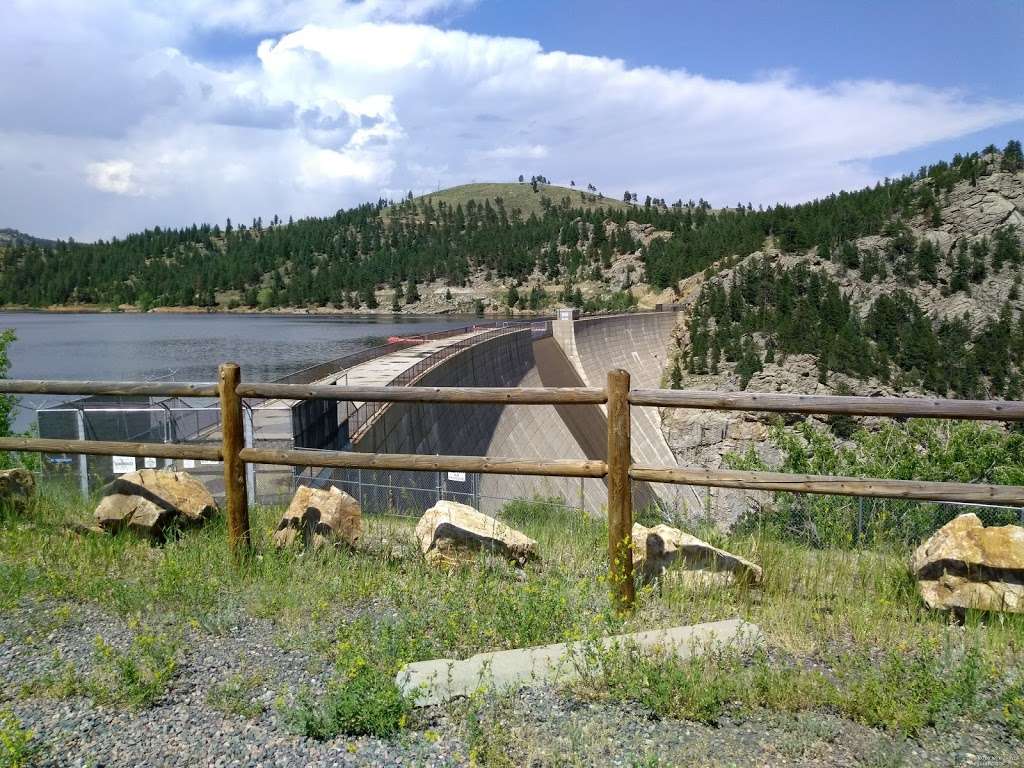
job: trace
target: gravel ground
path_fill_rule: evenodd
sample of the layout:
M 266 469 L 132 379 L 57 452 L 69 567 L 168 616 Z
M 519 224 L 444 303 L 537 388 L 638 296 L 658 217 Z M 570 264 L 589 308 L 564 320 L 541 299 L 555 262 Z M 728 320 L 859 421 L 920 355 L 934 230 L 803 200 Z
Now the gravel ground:
M 56 668 L 55 654 L 88 671 L 96 636 L 122 649 L 141 628 L 105 614 L 92 606 L 24 605 L 0 617 L 0 706 L 9 706 L 37 736 L 41 766 L 214 766 L 469 765 L 470 746 L 465 739 L 468 703 L 419 711 L 409 729 L 392 740 L 341 737 L 324 743 L 296 736 L 286 730 L 274 702 L 289 699 L 303 686 L 321 689 L 327 673 L 305 649 L 309 644 L 285 640 L 270 622 L 248 619 L 211 633 L 198 626 L 146 625 L 145 630 L 178 639 L 178 669 L 167 695 L 139 713 L 99 706 L 81 696 L 60 700 L 20 695 L 20 688 Z M 903 741 L 825 713 L 782 714 L 769 712 L 712 727 L 683 721 L 656 721 L 639 708 L 609 703 L 586 703 L 548 689 L 535 689 L 476 705 L 474 714 L 483 724 L 484 738 L 472 746 L 510 756 L 509 765 L 687 766 L 972 766 L 1019 768 L 1024 764 L 1024 747 L 996 722 L 957 721 L 939 731 L 927 729 L 917 741 Z M 252 695 L 263 711 L 253 718 L 222 713 L 206 703 L 209 691 L 235 674 L 260 675 Z

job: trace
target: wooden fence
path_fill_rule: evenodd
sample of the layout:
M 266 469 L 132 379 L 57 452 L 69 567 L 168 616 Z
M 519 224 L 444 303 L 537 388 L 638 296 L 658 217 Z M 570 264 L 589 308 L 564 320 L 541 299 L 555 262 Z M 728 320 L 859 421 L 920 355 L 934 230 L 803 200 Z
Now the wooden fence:
M 1024 487 L 975 484 L 785 474 L 714 469 L 639 466 L 632 463 L 630 441 L 630 409 L 632 405 L 761 412 L 1016 421 L 1024 421 L 1024 402 L 902 398 L 881 398 L 631 389 L 627 371 L 609 371 L 606 388 L 351 387 L 271 383 L 243 383 L 238 364 L 221 364 L 218 383 L 55 381 L 0 380 L 0 393 L 191 397 L 220 397 L 222 444 L 218 446 L 45 439 L 14 437 L 0 438 L 0 450 L 223 461 L 230 549 L 244 558 L 252 549 L 245 472 L 246 463 L 317 467 L 443 471 L 607 479 L 609 576 L 615 603 L 625 610 L 635 601 L 630 536 L 632 525 L 631 480 L 761 490 L 993 504 L 1024 507 Z M 244 447 L 242 409 L 245 398 L 321 399 L 383 403 L 396 402 L 526 405 L 604 405 L 608 408 L 607 460 L 529 459 L 519 458 L 255 449 Z

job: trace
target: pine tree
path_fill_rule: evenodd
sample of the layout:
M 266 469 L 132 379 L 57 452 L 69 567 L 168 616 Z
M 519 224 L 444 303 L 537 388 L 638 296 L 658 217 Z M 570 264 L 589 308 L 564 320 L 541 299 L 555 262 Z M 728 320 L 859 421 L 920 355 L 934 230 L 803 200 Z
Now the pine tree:
M 674 357 L 672 367 L 670 373 L 670 388 L 677 390 L 682 388 L 682 372 L 678 355 Z
M 1015 172 L 1024 168 L 1024 153 L 1022 153 L 1022 146 L 1020 140 L 1010 140 L 1004 149 L 1002 159 L 1000 165 L 1000 171 Z
M 419 295 L 417 284 L 414 277 L 410 276 L 408 279 L 405 295 L 405 304 L 414 304 L 420 300 L 420 293 Z

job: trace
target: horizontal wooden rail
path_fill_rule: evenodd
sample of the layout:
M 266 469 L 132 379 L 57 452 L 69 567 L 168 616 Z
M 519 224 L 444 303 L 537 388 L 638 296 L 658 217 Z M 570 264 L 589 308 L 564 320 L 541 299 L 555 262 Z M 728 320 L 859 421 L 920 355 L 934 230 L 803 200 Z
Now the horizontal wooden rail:
M 300 400 L 327 399 L 361 402 L 479 403 L 502 404 L 601 404 L 607 402 L 606 391 L 600 388 L 568 388 L 432 387 L 309 385 L 255 383 L 242 383 L 237 389 L 238 395 L 245 398 L 271 398 Z
M 0 450 L 11 451 L 27 451 L 47 453 L 61 453 L 95 455 L 120 455 L 142 457 L 220 461 L 222 457 L 220 445 L 203 445 L 179 443 L 150 443 L 33 438 L 3 437 L 0 441 Z
M 678 407 L 715 410 L 731 410 L 815 414 L 841 414 L 863 416 L 913 417 L 1005 421 L 1024 421 L 1024 402 L 883 397 L 835 396 L 742 392 L 726 393 L 703 391 L 636 389 L 630 392 L 629 400 L 632 405 L 643 406 Z
M 629 474 L 633 479 L 653 482 L 720 487 L 765 491 L 910 499 L 918 500 L 992 504 L 1024 508 L 1024 487 L 959 483 L 826 476 L 769 472 L 690 468 L 667 469 L 633 465 Z
M 599 478 L 607 475 L 606 462 L 595 460 L 524 460 L 513 458 L 403 454 L 384 454 L 330 451 L 279 450 L 246 448 L 240 451 L 241 460 L 249 463 L 334 468 L 355 468 L 376 470 L 455 471 L 497 474 Z
M 19 394 L 90 395 L 129 396 L 138 395 L 172 397 L 218 397 L 218 388 L 216 383 L 160 382 L 73 381 L 67 380 L 14 380 L 0 379 L 0 393 Z

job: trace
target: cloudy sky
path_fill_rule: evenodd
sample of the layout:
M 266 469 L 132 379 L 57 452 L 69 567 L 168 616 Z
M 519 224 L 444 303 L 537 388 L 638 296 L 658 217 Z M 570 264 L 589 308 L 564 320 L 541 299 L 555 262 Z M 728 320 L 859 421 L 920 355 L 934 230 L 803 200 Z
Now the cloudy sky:
M 1024 67 L 1018 49 L 1024 34 L 1024 3 L 1014 0 L 827 3 L 812 1 L 698 3 L 604 0 L 76 0 L 6 0 L 0 32 L 0 224 L 49 237 L 104 238 L 154 225 L 325 214 L 360 202 L 474 181 L 508 180 L 540 172 L 557 183 L 593 183 L 610 196 L 629 189 L 670 199 L 704 197 L 715 203 L 797 201 L 868 183 L 959 152 L 1024 136 Z

